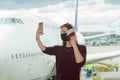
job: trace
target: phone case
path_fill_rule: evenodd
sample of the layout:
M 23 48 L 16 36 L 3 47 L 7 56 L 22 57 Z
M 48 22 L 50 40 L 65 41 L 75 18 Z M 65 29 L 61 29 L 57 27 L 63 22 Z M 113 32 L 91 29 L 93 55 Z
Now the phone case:
M 75 30 L 73 29 L 71 29 L 67 31 L 67 37 L 69 41 L 72 35 L 73 37 L 75 34 Z
M 38 24 L 39 28 L 42 32 L 43 34 L 43 22 L 39 22 Z

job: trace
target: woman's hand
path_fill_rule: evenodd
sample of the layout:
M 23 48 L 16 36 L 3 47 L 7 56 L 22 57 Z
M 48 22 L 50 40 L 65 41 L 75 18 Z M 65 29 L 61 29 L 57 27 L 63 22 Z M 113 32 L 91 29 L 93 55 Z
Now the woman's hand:
M 42 34 L 43 36 L 43 31 L 39 26 L 36 32 L 36 39 L 38 39 Z
M 74 35 L 75 36 L 71 36 L 70 41 L 71 46 L 72 44 L 72 47 L 76 46 L 77 44 L 76 36 Z
M 43 52 L 46 48 L 42 43 L 39 37 L 42 35 L 43 35 L 43 31 L 39 26 L 36 32 L 36 40 L 39 47 Z

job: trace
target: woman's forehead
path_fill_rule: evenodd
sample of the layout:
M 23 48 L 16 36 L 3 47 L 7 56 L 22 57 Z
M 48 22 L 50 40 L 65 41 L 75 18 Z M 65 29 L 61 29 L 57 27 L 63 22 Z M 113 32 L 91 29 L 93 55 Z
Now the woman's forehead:
M 62 27 L 61 30 L 66 31 L 68 29 L 66 27 Z

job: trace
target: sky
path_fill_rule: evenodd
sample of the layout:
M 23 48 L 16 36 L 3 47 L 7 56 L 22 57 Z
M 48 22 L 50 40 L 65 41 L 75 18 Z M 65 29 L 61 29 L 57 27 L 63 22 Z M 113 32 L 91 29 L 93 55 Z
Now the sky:
M 0 10 L 22 10 L 27 11 L 31 13 L 35 14 L 39 16 L 44 17 L 53 21 L 60 25 L 64 24 L 64 23 L 68 22 L 72 24 L 74 24 L 75 8 L 75 0 L 0 0 Z M 120 0 L 79 0 L 78 13 L 78 25 L 80 26 L 95 25 L 99 25 L 104 26 L 102 25 L 113 26 L 120 26 Z

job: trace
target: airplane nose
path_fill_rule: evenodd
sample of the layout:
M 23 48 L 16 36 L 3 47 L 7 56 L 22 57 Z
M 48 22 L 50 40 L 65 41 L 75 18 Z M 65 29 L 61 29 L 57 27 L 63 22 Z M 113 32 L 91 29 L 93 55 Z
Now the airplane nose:
M 3 72 L 4 68 L 4 55 L 3 57 L 0 51 L 0 74 Z

